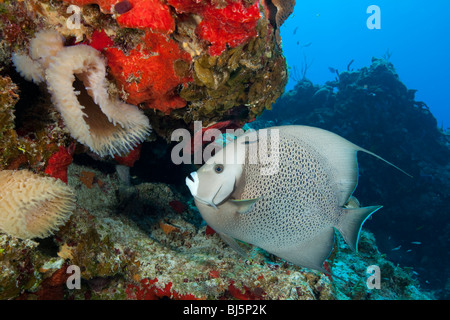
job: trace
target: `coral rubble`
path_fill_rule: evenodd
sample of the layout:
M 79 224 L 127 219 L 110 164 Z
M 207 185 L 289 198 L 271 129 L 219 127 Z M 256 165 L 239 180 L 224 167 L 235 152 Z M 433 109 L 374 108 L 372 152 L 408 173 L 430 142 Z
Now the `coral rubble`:
M 174 202 L 185 202 L 184 197 L 163 183 L 143 183 L 135 185 L 137 192 L 120 206 L 116 192 L 121 184 L 116 175 L 89 169 L 102 183 L 89 187 L 80 179 L 87 168 L 73 163 L 69 168 L 69 184 L 77 193 L 77 208 L 67 223 L 59 230 L 54 238 L 56 249 L 48 250 L 49 243 L 33 244 L 26 242 L 13 246 L 14 239 L 5 235 L 0 236 L 0 297 L 5 298 L 37 299 L 48 297 L 50 293 L 58 292 L 58 299 L 219 299 L 426 299 L 431 297 L 420 291 L 411 273 L 392 264 L 377 249 L 373 235 L 363 229 L 361 238 L 359 255 L 354 255 L 341 238 L 337 243 L 336 254 L 327 260 L 329 270 L 345 280 L 331 278 L 327 275 L 301 268 L 277 259 L 256 248 L 251 249 L 249 257 L 242 259 L 215 234 L 207 231 L 191 200 L 181 209 L 173 210 Z M 65 271 L 68 265 L 78 265 L 81 271 L 81 289 L 70 289 L 63 283 L 49 288 L 45 281 L 57 272 Z M 368 265 L 378 264 L 384 271 L 381 281 L 381 289 L 369 289 L 366 285 Z M 15 259 L 27 262 L 27 269 L 20 268 L 14 263 Z M 16 283 L 7 280 L 20 275 L 24 280 Z

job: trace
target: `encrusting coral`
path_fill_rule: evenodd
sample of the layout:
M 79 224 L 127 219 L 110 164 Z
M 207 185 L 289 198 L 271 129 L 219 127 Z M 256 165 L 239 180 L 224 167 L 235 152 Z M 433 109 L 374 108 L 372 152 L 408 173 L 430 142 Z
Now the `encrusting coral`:
M 4 170 L 0 172 L 0 231 L 21 239 L 42 238 L 49 236 L 61 225 L 68 219 L 71 213 L 75 209 L 74 195 L 71 188 L 59 180 L 49 177 L 44 177 L 27 170 Z
M 87 45 L 82 45 L 63 47 L 64 38 L 55 31 L 40 31 L 30 43 L 30 56 L 17 54 L 12 58 L 18 72 L 27 79 L 39 83 L 45 79 L 55 107 L 60 113 L 72 137 L 86 145 L 93 151 L 101 156 L 121 154 L 125 154 L 145 139 L 150 130 L 149 121 L 142 111 L 135 106 L 110 97 L 107 91 L 106 73 L 105 62 L 99 51 Z
M 186 106 L 186 101 L 178 96 L 177 91 L 178 86 L 193 80 L 189 74 L 189 66 L 191 62 L 191 58 L 189 54 L 180 49 L 176 42 L 162 34 L 147 32 L 137 47 L 126 53 L 117 48 L 106 48 L 105 52 L 110 70 L 110 74 L 115 78 L 119 88 L 122 87 L 128 96 L 127 102 L 134 104 L 138 104 L 143 103 L 146 109 L 150 108 L 157 109 L 167 114 L 172 110 L 182 108 Z

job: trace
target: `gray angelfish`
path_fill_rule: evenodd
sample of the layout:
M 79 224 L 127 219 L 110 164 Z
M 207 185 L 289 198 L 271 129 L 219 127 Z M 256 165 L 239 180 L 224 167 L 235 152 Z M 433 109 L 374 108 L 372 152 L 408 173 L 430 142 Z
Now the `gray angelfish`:
M 317 128 L 302 126 L 281 126 L 268 129 L 265 141 L 261 140 L 261 131 L 246 133 L 227 145 L 212 157 L 197 171 L 186 178 L 186 183 L 204 220 L 233 248 L 244 255 L 243 249 L 236 243 L 236 239 L 252 244 L 297 265 L 326 272 L 323 267 L 323 263 L 331 253 L 334 243 L 334 230 L 337 229 L 352 250 L 357 251 L 359 235 L 362 225 L 368 217 L 383 206 L 358 207 L 351 196 L 357 186 L 358 176 L 357 152 L 362 151 L 370 154 L 395 167 L 393 164 L 331 132 Z M 253 146 L 266 143 L 267 150 L 271 150 L 272 159 L 278 162 L 256 161 Z

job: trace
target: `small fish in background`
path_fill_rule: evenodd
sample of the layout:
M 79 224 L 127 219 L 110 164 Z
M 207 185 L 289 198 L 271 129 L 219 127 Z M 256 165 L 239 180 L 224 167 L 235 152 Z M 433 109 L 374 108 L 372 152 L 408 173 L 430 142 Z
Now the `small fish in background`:
M 298 27 L 294 27 L 296 28 L 293 30 L 293 35 L 296 35 L 296 33 L 298 29 Z
M 399 246 L 392 249 L 390 250 L 392 251 L 396 251 L 400 250 L 402 246 L 400 244 Z
M 421 245 L 422 243 L 418 241 L 414 241 L 410 243 L 416 245 Z
M 215 230 L 225 242 L 242 255 L 247 255 L 235 240 L 236 239 L 255 245 L 294 264 L 328 273 L 323 267 L 324 262 L 330 254 L 334 245 L 334 233 L 336 228 L 352 250 L 357 251 L 359 236 L 362 224 L 376 211 L 383 206 L 360 207 L 358 201 L 351 195 L 357 186 L 358 176 L 357 151 L 364 151 L 394 166 L 380 157 L 358 146 L 331 132 L 317 128 L 291 125 L 269 128 L 265 142 L 261 140 L 261 130 L 243 135 L 229 143 L 212 157 L 197 171 L 190 174 L 186 179 L 186 183 L 203 218 L 209 226 Z M 272 165 L 265 161 L 250 161 L 250 147 L 263 142 L 277 160 L 278 170 L 273 170 Z M 272 144 L 278 144 L 278 149 L 272 150 Z
M 305 48 L 308 47 L 312 45 L 312 42 L 307 42 L 309 43 L 303 44 L 299 47 L 301 48 Z M 296 44 L 299 45 L 300 45 L 300 41 L 297 41 Z
M 335 74 L 337 71 L 337 69 L 330 67 L 328 67 L 328 69 L 331 73 Z

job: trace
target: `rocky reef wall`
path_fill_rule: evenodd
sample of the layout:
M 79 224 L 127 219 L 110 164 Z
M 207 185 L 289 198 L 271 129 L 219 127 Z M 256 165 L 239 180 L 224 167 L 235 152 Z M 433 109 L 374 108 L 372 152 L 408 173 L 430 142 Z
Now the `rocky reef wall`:
M 163 1 L 156 0 L 110 1 L 5 1 L 1 3 L 0 22 L 2 33 L 2 65 L 9 69 L 11 52 L 22 53 L 27 51 L 31 39 L 40 30 L 55 30 L 64 36 L 66 45 L 73 46 L 84 44 L 96 48 L 106 59 L 108 76 L 108 92 L 126 102 L 145 110 L 155 131 L 160 135 L 168 138 L 173 129 L 183 127 L 192 129 L 192 121 L 201 120 L 205 126 L 225 120 L 232 120 L 241 125 L 261 114 L 264 109 L 269 108 L 282 93 L 287 80 L 286 63 L 275 37 L 275 30 L 268 18 L 269 9 L 257 1 L 244 0 L 240 1 L 201 1 L 179 0 Z M 24 86 L 21 91 L 28 90 Z

